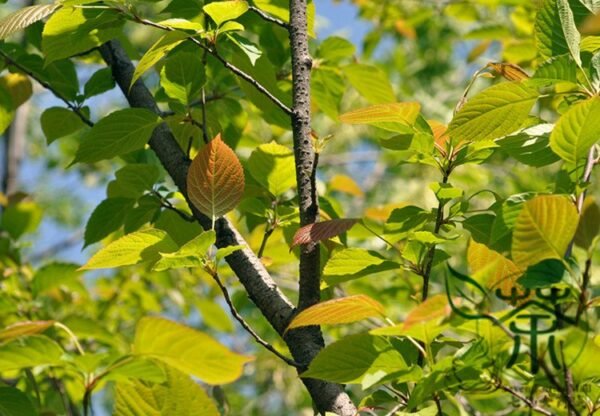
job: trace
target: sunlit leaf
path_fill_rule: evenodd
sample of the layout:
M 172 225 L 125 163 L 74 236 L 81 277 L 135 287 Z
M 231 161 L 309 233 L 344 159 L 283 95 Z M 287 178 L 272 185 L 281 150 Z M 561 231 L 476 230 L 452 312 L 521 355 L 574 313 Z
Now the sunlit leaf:
M 413 102 L 402 103 L 380 104 L 351 111 L 339 116 L 340 121 L 349 124 L 371 124 L 383 128 L 390 127 L 389 124 L 395 123 L 410 126 L 415 123 L 420 110 L 420 104 Z
M 185 244 L 176 251 L 171 253 L 161 253 L 161 259 L 153 266 L 153 270 L 159 271 L 185 267 L 201 267 L 206 262 L 208 251 L 215 242 L 216 237 L 214 230 L 210 230 L 201 234 L 197 237 Z
M 570 108 L 558 121 L 550 136 L 550 145 L 553 151 L 564 160 L 571 163 L 576 164 L 586 157 L 589 150 L 600 138 L 600 124 L 597 122 L 600 118 L 600 98 L 595 97 L 577 104 Z
M 523 206 L 515 223 L 512 240 L 512 258 L 516 265 L 521 268 L 538 263 L 545 259 L 563 259 L 567 249 L 575 234 L 578 221 L 578 215 L 574 204 L 568 197 L 560 195 L 540 195 L 526 202 Z
M 86 264 L 79 269 L 82 270 L 111 268 L 137 264 L 143 262 L 156 262 L 160 257 L 160 253 L 171 252 L 177 250 L 177 246 L 174 241 L 170 238 L 166 232 L 158 229 L 146 229 L 126 235 L 104 247 L 90 258 Z
M 196 208 L 213 220 L 222 216 L 236 207 L 243 195 L 245 184 L 243 168 L 236 155 L 231 148 L 224 143 L 219 134 L 207 144 L 203 146 L 193 160 L 187 175 L 187 185 L 189 198 Z
M 136 67 L 131 82 L 132 86 L 142 75 L 163 58 L 165 57 L 167 53 L 185 40 L 189 35 L 185 33 L 177 31 L 173 31 L 165 34 L 149 48 L 139 61 Z
M 352 86 L 368 101 L 374 104 L 387 103 L 392 103 L 396 101 L 395 94 L 386 74 L 383 70 L 378 67 L 362 64 L 351 64 L 341 68 L 344 74 Z
M 216 406 L 204 389 L 185 374 L 173 368 L 165 366 L 166 382 L 162 383 L 154 383 L 135 380 L 131 383 L 125 382 L 117 382 L 114 416 L 162 416 L 192 414 L 196 416 L 219 416 L 220 414 Z
M 385 316 L 385 311 L 382 305 L 375 300 L 365 295 L 355 295 L 322 302 L 301 311 L 288 325 L 287 330 L 299 327 L 313 325 L 322 325 L 341 324 L 354 322 L 373 317 L 381 317 Z
M 34 23 L 43 19 L 54 12 L 54 11 L 60 7 L 60 4 L 47 4 L 43 5 L 35 5 L 23 8 L 3 18 L 0 22 L 0 40 L 1 40 L 21 30 Z
M 248 160 L 249 171 L 256 181 L 264 187 L 273 195 L 277 197 L 284 193 L 296 185 L 296 177 L 293 151 L 288 148 L 273 141 L 269 143 L 260 145 L 253 151 Z
M 56 342 L 46 336 L 38 335 L 32 335 L 16 339 L 0 346 L 0 371 L 16 370 L 41 366 L 49 366 L 58 364 L 64 351 Z
M 252 358 L 231 351 L 209 336 L 193 329 L 165 319 L 146 317 L 138 322 L 133 346 L 135 354 L 151 357 L 167 364 L 187 374 L 197 377 L 206 383 L 215 385 L 233 382 L 241 376 L 245 363 L 249 362 Z
M 528 117 L 530 111 L 537 99 L 538 93 L 536 89 L 519 82 L 504 82 L 488 88 L 471 98 L 458 112 L 454 117 L 448 128 L 448 133 L 453 140 L 480 141 L 500 138 L 514 132 L 519 129 Z
M 216 1 L 208 4 L 203 7 L 203 10 L 214 20 L 217 25 L 220 25 L 226 21 L 235 19 L 244 14 L 248 9 L 248 2 L 241 0 L 232 0 L 228 1 Z

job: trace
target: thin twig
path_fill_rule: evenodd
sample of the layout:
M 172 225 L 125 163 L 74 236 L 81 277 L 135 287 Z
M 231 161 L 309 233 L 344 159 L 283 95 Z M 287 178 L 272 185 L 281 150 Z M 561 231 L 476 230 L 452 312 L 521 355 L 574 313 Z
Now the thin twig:
M 579 302 L 577 306 L 577 310 L 575 318 L 575 325 L 579 325 L 578 324 L 582 315 L 585 311 L 587 306 L 588 296 L 588 288 L 591 278 L 592 270 L 591 272 L 592 260 L 590 256 L 587 260 L 586 258 L 585 266 L 582 278 L 582 282 L 580 287 Z
M 240 324 L 255 340 L 258 343 L 288 364 L 297 368 L 304 368 L 301 364 L 285 356 L 278 351 L 270 344 L 259 336 L 250 326 L 239 313 L 234 305 L 227 289 L 221 280 L 217 272 L 213 270 L 210 274 L 220 289 L 232 315 Z
M 540 366 L 544 372 L 548 380 L 564 398 L 567 405 L 570 410 L 575 411 L 577 415 L 578 412 L 573 402 L 572 401 L 572 397 L 569 396 L 563 387 L 556 378 L 546 363 L 542 358 L 540 361 Z M 567 367 L 566 365 L 563 361 L 563 366 Z M 565 368 L 565 371 L 568 371 L 568 368 Z
M 255 13 L 259 16 L 264 20 L 268 22 L 273 23 L 287 30 L 289 29 L 289 25 L 287 23 L 264 12 L 258 8 L 254 6 L 250 5 L 248 9 Z
M 14 66 L 23 72 L 36 81 L 46 89 L 50 91 L 58 98 L 66 104 L 84 123 L 91 127 L 95 124 L 82 112 L 80 107 L 77 106 L 72 103 L 59 92 L 55 89 L 49 84 L 45 81 L 40 78 L 33 72 L 24 66 L 14 60 L 4 52 L 0 50 L 0 56 L 2 56 L 8 64 Z
M 217 50 L 206 45 L 201 41 L 193 37 L 188 37 L 187 40 L 193 43 L 197 46 L 206 51 L 218 60 L 226 68 L 255 87 L 259 91 L 268 98 L 288 115 L 292 116 L 292 110 L 280 100 L 276 97 L 265 87 L 261 83 L 245 72 L 229 62 L 218 53 Z M 141 24 L 157 28 L 166 31 L 175 31 L 176 29 L 153 22 L 149 20 L 134 16 L 134 20 Z
M 579 416 L 579 413 L 573 404 L 574 400 L 573 398 L 574 394 L 573 377 L 571 372 L 566 364 L 563 348 L 563 343 L 561 340 L 560 345 L 561 358 L 563 365 L 565 384 L 566 389 L 565 393 L 568 399 L 569 406 L 568 407 L 568 412 L 569 416 Z
M 524 403 L 532 410 L 547 416 L 551 416 L 553 415 L 550 411 L 543 408 L 538 405 L 519 392 L 510 387 L 503 384 L 499 381 L 497 384 L 497 387 L 506 392 L 512 395 L 520 400 Z
M 194 222 L 196 221 L 194 217 L 190 215 L 189 215 L 175 207 L 168 199 L 164 197 L 158 192 L 154 190 L 151 192 L 159 199 L 161 206 L 165 208 L 173 211 L 178 215 L 184 220 L 187 222 Z
M 275 228 L 270 225 L 267 225 L 260 247 L 257 253 L 257 258 L 262 258 L 269 238 L 272 234 L 273 233 Z

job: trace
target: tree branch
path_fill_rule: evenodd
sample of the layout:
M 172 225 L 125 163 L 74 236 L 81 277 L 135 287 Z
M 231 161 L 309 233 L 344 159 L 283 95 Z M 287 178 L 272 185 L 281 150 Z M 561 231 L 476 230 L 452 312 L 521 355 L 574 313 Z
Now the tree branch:
M 4 58 L 7 63 L 17 68 L 23 72 L 36 81 L 46 89 L 50 91 L 58 98 L 66 104 L 84 123 L 91 127 L 94 125 L 87 116 L 83 113 L 79 107 L 73 104 L 60 93 L 49 84 L 27 68 L 14 60 L 4 52 L 0 50 L 0 55 Z
M 292 124 L 300 217 L 300 225 L 304 226 L 318 221 L 318 201 L 316 193 L 315 175 L 316 167 L 316 155 L 312 142 L 310 88 L 310 80 L 312 61 L 309 55 L 307 28 L 307 0 L 290 0 L 290 36 L 292 59 L 293 100 Z M 299 299 L 298 305 L 300 310 L 319 302 L 320 298 L 320 255 L 318 243 L 311 243 L 300 246 Z
M 294 312 L 294 307 L 278 287 L 261 262 L 248 246 L 243 238 L 227 219 L 221 217 L 215 225 L 217 247 L 224 247 L 232 245 L 241 245 L 246 247 L 227 256 L 226 260 L 246 290 L 250 298 L 275 330 L 282 336 Z M 193 215 L 205 229 L 211 229 L 212 221 L 192 206 L 187 196 L 186 179 L 190 161 L 178 144 L 167 125 L 163 123 L 153 131 L 149 144 L 190 205 Z M 134 67 L 126 53 L 117 41 L 111 41 L 100 48 L 101 54 L 112 70 L 113 76 L 132 107 L 146 108 L 159 113 L 155 100 L 143 82 L 139 80 L 130 88 Z M 341 385 L 312 379 L 302 379 L 318 408 L 346 416 L 354 416 L 357 411 Z M 308 327 L 288 332 L 284 339 L 296 362 L 309 363 L 323 346 L 322 336 L 318 327 Z
M 497 387 L 506 392 L 512 395 L 520 400 L 524 403 L 532 410 L 547 416 L 552 416 L 551 412 L 539 406 L 534 402 L 529 399 L 521 393 L 515 390 L 510 387 L 505 385 L 498 381 Z
M 229 62 L 219 54 L 216 48 L 207 46 L 201 41 L 191 36 L 186 39 L 193 43 L 216 58 L 226 68 L 255 87 L 259 91 L 285 112 L 286 114 L 291 115 L 292 110 L 279 99 L 275 96 L 264 86 L 250 75 Z M 165 26 L 137 16 L 134 16 L 135 21 L 142 24 L 160 29 L 164 31 L 175 31 L 175 29 L 171 27 Z
M 250 10 L 255 13 L 259 16 L 264 20 L 268 22 L 273 23 L 287 30 L 289 29 L 289 25 L 285 22 L 270 15 L 262 11 L 262 10 L 255 6 L 249 5 L 249 10 Z
M 275 355 L 289 365 L 296 367 L 301 367 L 301 364 L 298 363 L 282 354 L 266 341 L 261 338 L 250 326 L 240 314 L 235 307 L 227 289 L 221 280 L 217 272 L 212 270 L 210 273 L 213 279 L 222 292 L 224 299 L 228 306 L 232 315 L 249 334 L 254 338 L 256 342 L 264 347 Z

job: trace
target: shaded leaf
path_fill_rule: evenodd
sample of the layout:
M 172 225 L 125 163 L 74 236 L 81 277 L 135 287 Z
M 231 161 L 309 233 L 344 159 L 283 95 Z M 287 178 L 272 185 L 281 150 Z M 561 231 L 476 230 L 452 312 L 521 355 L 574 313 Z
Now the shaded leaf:
M 345 337 L 325 347 L 315 358 L 311 363 L 308 370 L 301 374 L 302 377 L 316 378 L 333 382 L 348 384 L 362 384 L 367 378 L 372 385 L 374 379 L 380 379 L 391 374 L 409 369 L 400 352 L 396 350 L 386 338 L 365 334 L 358 334 Z
M 41 116 L 41 127 L 43 132 L 46 137 L 48 145 L 55 140 L 67 136 L 80 130 L 86 126 L 81 119 L 72 111 L 68 109 L 60 107 L 51 107 L 46 109 L 45 109 Z
M 201 93 L 202 86 L 205 82 L 205 78 L 202 59 L 198 53 L 186 52 L 180 52 L 168 57 L 165 61 L 160 73 L 160 82 L 166 94 L 171 98 L 187 106 L 198 99 Z
M 341 250 L 335 252 L 328 261 L 323 270 L 324 279 L 327 284 L 332 285 L 342 282 L 366 276 L 380 272 L 397 269 L 401 266 L 395 262 L 387 260 L 377 253 L 357 248 L 350 248 Z
M 394 92 L 386 74 L 383 70 L 378 67 L 364 64 L 353 64 L 342 67 L 343 74 L 348 78 L 350 83 L 366 100 L 374 104 L 385 103 L 392 103 L 396 101 Z
M 120 197 L 118 198 L 109 198 L 102 201 L 93 211 L 86 225 L 84 236 L 84 247 L 99 241 L 116 231 L 122 226 L 126 215 L 134 206 L 135 200 L 127 198 Z
M 150 138 L 155 128 L 160 124 L 161 120 L 159 116 L 150 110 L 139 108 L 129 108 L 116 111 L 103 118 L 88 131 L 82 140 L 75 158 L 75 162 L 84 163 L 91 163 L 121 155 L 143 148 Z
M 561 281 L 566 271 L 565 265 L 561 260 L 553 259 L 547 259 L 528 267 L 522 277 L 520 277 L 518 281 L 524 288 L 532 289 L 548 287 Z
M 24 393 L 14 387 L 0 386 L 0 414 L 3 416 L 37 416 L 38 414 L 29 397 Z
M 600 208 L 593 197 L 587 197 L 584 202 L 580 216 L 579 222 L 574 239 L 574 243 L 578 246 L 585 249 L 590 249 L 596 236 L 600 234 Z
M 150 47 L 142 57 L 135 69 L 130 86 L 132 85 L 147 71 L 164 57 L 170 51 L 185 40 L 189 35 L 183 32 L 173 31 L 165 34 Z

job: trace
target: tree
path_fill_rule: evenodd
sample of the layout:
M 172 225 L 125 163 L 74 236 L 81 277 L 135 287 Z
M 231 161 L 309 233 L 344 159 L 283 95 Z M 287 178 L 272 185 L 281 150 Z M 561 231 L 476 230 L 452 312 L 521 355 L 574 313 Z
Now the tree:
M 99 399 L 116 415 L 192 415 L 293 413 L 311 404 L 320 414 L 499 414 L 509 408 L 512 413 L 592 414 L 600 408 L 598 370 L 588 363 L 599 350 L 594 274 L 600 228 L 600 209 L 595 201 L 594 166 L 599 162 L 600 68 L 596 3 L 582 0 L 448 2 L 442 5 L 407 1 L 355 2 L 362 19 L 373 20 L 361 53 L 344 37 L 315 38 L 315 4 L 306 0 L 169 1 L 65 0 L 24 6 L 0 21 L 0 124 L 9 148 L 24 137 L 19 109 L 32 99 L 34 84 L 50 92 L 61 104 L 43 106 L 39 122 L 47 142 L 41 155 L 49 171 L 69 169 L 105 184 L 107 197 L 91 212 L 80 240 L 91 255 L 83 265 L 32 256 L 26 240 L 56 200 L 43 210 L 33 197 L 17 191 L 13 180 L 19 157 L 6 151 L 0 256 L 4 271 L 0 340 L 0 414 L 89 414 Z M 364 147 L 376 148 L 359 184 L 338 167 L 362 155 Z M 289 383 L 296 371 L 309 396 L 288 385 L 271 386 L 277 376 Z M 285 398 L 281 404 L 243 403 L 252 396 Z M 112 112 L 98 107 L 99 97 L 108 97 Z M 234 382 L 252 394 L 226 387 Z M 416 191 L 403 189 L 412 180 Z M 235 329 L 223 306 L 239 326 Z

